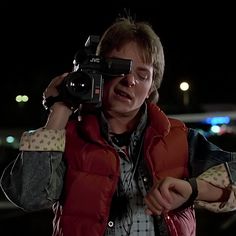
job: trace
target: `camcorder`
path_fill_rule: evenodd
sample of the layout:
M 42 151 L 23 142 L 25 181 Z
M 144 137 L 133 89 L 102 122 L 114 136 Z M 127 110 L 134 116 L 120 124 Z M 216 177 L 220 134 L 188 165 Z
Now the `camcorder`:
M 85 43 L 84 47 L 76 53 L 73 62 L 73 71 L 66 76 L 61 86 L 60 94 L 64 99 L 72 105 L 76 107 L 81 104 L 85 104 L 86 103 L 95 105 L 98 108 L 101 104 L 103 92 L 103 85 L 105 79 L 112 79 L 112 77 L 121 76 L 130 73 L 132 60 L 113 58 L 104 58 L 96 55 L 96 49 L 99 42 L 99 36 L 94 35 L 90 35 Z

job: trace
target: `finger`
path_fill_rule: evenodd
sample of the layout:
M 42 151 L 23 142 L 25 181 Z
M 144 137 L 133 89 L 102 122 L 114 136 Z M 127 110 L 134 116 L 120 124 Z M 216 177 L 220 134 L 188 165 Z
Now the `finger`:
M 144 198 L 144 202 L 149 210 L 155 215 L 155 214 L 159 214 L 159 212 L 162 212 L 163 208 L 158 204 L 152 196 L 149 195 Z
M 150 209 L 146 208 L 145 211 L 146 214 L 149 215 L 153 215 L 153 213 Z
M 68 74 L 69 73 L 65 73 L 55 78 L 55 80 L 53 82 L 54 86 L 57 86 L 55 87 L 59 86 Z
M 147 201 L 148 202 L 145 202 L 147 206 L 146 210 L 145 208 L 145 213 L 149 215 L 161 215 L 163 210 L 160 206 L 159 208 L 156 207 L 152 204 Z
M 162 211 L 158 211 L 154 212 L 148 208 L 145 209 L 145 214 L 150 215 L 150 216 L 153 215 L 160 215 L 164 212 Z
M 54 78 L 50 83 L 43 93 L 43 97 L 44 99 L 50 96 L 57 96 L 59 93 L 58 88 L 62 82 L 68 74 L 69 73 L 65 73 L 61 75 Z
M 173 201 L 173 197 L 171 193 L 172 190 L 173 192 L 172 186 L 165 184 L 160 184 L 160 186 L 158 188 L 162 197 L 166 200 L 168 204 L 171 204 Z
M 168 210 L 172 207 L 171 206 L 165 199 L 164 200 L 160 193 L 158 189 L 154 189 L 156 190 L 153 190 L 149 193 L 148 193 L 144 199 L 144 201 L 147 206 L 150 210 L 156 214 L 158 214 L 160 212 Z
M 154 202 L 155 201 L 164 208 L 166 209 L 170 209 L 170 202 L 164 197 L 163 196 L 160 191 L 158 186 L 156 186 L 154 190 L 151 193 L 154 198 Z

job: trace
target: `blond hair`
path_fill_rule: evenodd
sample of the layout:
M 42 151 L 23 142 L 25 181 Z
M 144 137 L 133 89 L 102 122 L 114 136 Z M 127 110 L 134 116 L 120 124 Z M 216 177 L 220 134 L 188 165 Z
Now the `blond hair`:
M 97 54 L 101 56 L 105 56 L 109 53 L 114 49 L 118 49 L 128 42 L 133 41 L 137 43 L 140 49 L 140 54 L 142 59 L 144 63 L 152 64 L 154 69 L 153 78 L 153 82 L 152 91 L 148 99 L 149 101 L 156 102 L 158 101 L 158 90 L 161 84 L 163 78 L 164 70 L 164 56 L 163 47 L 160 40 L 158 36 L 154 31 L 149 23 L 145 22 L 136 22 L 129 18 L 118 18 L 103 34 L 97 48 Z

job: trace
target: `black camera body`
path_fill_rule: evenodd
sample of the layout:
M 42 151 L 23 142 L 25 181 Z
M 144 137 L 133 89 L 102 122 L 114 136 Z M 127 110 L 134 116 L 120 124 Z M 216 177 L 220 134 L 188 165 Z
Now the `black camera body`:
M 132 60 L 113 58 L 105 58 L 95 55 L 96 48 L 99 41 L 99 37 L 97 36 L 91 35 L 86 42 L 84 48 L 76 53 L 74 58 L 73 65 L 73 72 L 69 73 L 64 80 L 62 84 L 60 94 L 64 99 L 67 102 L 74 107 L 83 104 L 87 103 L 96 105 L 97 107 L 101 105 L 103 90 L 104 79 L 112 79 L 112 77 L 121 76 L 130 73 Z

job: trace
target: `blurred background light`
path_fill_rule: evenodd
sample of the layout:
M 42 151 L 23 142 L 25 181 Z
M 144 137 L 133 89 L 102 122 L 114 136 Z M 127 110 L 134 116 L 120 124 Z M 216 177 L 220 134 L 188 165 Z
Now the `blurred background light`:
M 29 99 L 30 98 L 26 95 L 17 95 L 15 99 L 16 101 L 16 102 L 20 103 L 23 102 L 27 102 Z

